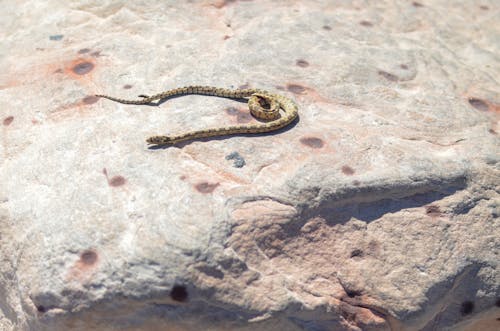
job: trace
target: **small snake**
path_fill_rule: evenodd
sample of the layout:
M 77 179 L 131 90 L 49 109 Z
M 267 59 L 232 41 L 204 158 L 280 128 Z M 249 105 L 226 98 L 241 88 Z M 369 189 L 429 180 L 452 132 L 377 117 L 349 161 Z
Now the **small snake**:
M 148 104 L 153 101 L 179 95 L 196 94 L 223 97 L 235 99 L 242 98 L 248 99 L 248 104 L 251 114 L 258 119 L 269 120 L 269 122 L 249 125 L 237 125 L 192 131 L 175 135 L 152 136 L 146 140 L 148 144 L 161 145 L 172 145 L 182 141 L 190 140 L 200 138 L 238 134 L 245 133 L 260 133 L 273 131 L 284 127 L 291 123 L 298 115 L 298 109 L 295 103 L 290 99 L 284 96 L 257 89 L 242 89 L 234 90 L 205 86 L 188 86 L 169 90 L 152 96 L 142 95 L 138 95 L 143 99 L 137 100 L 129 100 L 121 99 L 105 95 L 95 95 L 101 97 L 125 104 L 133 104 L 137 105 Z M 285 113 L 280 115 L 280 109 Z

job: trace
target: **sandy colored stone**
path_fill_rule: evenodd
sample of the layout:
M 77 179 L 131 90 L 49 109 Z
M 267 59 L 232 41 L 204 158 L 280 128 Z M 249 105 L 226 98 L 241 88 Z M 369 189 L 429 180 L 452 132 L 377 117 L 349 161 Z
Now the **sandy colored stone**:
M 406 1 L 366 3 L 343 1 L 210 1 L 98 2 L 5 2 L 1 12 L 0 84 L 0 330 L 321 330 L 497 330 L 500 316 L 500 197 L 499 141 L 500 83 L 499 6 L 493 1 Z M 171 99 L 157 106 L 129 106 L 94 97 L 97 92 L 130 99 L 186 85 L 210 85 L 227 88 L 261 88 L 293 98 L 299 106 L 300 121 L 274 134 L 207 139 L 162 149 L 149 149 L 144 140 L 149 136 L 224 125 L 254 123 L 245 103 L 216 97 L 188 96 Z

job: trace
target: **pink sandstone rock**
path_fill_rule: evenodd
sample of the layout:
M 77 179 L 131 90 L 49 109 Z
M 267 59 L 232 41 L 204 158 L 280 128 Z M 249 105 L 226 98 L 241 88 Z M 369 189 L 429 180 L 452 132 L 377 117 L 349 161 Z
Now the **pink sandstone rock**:
M 2 7 L 0 61 L 0 330 L 350 330 L 496 330 L 500 329 L 499 114 L 500 43 L 498 37 L 498 4 L 494 1 L 379 1 L 370 3 L 343 1 L 206 1 L 100 2 L 4 2 Z M 146 137 L 217 126 L 255 123 L 245 103 L 221 98 L 194 95 L 172 99 L 155 106 L 130 106 L 95 97 L 96 92 L 129 99 L 187 85 L 209 85 L 227 88 L 261 88 L 290 97 L 299 105 L 300 120 L 278 133 L 205 139 L 160 149 L 147 148 Z

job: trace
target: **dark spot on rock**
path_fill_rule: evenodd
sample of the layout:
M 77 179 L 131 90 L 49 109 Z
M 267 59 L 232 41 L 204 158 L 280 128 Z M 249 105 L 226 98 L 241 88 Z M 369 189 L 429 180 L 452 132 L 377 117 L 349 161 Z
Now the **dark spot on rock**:
M 287 86 L 287 90 L 291 92 L 296 94 L 300 94 L 304 92 L 305 90 L 306 89 L 302 86 L 297 84 L 288 84 Z
M 80 258 L 81 262 L 86 265 L 92 265 L 96 263 L 98 256 L 97 258 L 97 253 L 91 250 L 87 250 L 82 253 L 81 252 Z
M 500 307 L 500 298 L 497 298 L 496 302 L 495 303 L 496 306 L 499 307 Z
M 277 84 L 276 89 L 283 91 L 285 90 L 285 87 L 278 85 Z
M 250 87 L 248 83 L 246 84 L 241 85 L 237 88 L 240 89 L 248 89 Z
M 400 67 L 401 68 L 407 70 L 408 68 L 409 67 L 405 64 L 401 64 Z
M 55 73 L 63 73 L 63 70 L 62 69 L 58 69 L 53 72 Z
M 13 116 L 9 116 L 3 119 L 3 125 L 7 126 L 11 124 L 13 122 L 14 118 Z
M 188 293 L 186 287 L 181 285 L 174 285 L 170 293 L 170 298 L 171 296 L 172 300 L 179 302 L 185 302 L 188 298 Z
M 330 26 L 326 25 L 325 24 L 322 28 L 325 30 L 329 30 L 328 31 L 332 29 Z
M 53 41 L 58 41 L 62 39 L 63 37 L 63 35 L 61 34 L 56 34 L 58 35 L 53 35 L 49 36 L 49 39 Z
M 382 76 L 386 79 L 390 81 L 398 81 L 399 79 L 399 77 L 393 74 L 389 73 L 385 71 L 380 70 L 379 69 L 378 74 Z
M 185 180 L 187 177 L 184 175 L 182 175 L 178 178 L 180 178 L 180 180 Z
M 346 293 L 348 296 L 348 297 L 352 298 L 354 297 L 361 296 L 362 292 L 361 291 L 353 290 L 346 289 Z
M 94 68 L 94 64 L 90 62 L 81 62 L 73 67 L 73 72 L 79 75 L 83 75 L 88 73 L 89 72 Z
M 226 40 L 231 38 L 231 36 L 227 35 L 226 34 L 223 38 L 223 40 Z
M 300 67 L 308 67 L 309 65 L 310 64 L 306 61 L 302 59 L 300 59 L 296 61 L 296 65 Z
M 474 310 L 474 302 L 470 301 L 465 301 L 461 304 L 461 308 L 460 311 L 462 315 L 467 315 L 473 312 Z
M 490 133 L 495 135 L 498 133 L 496 131 L 490 128 L 488 131 Z
M 119 186 L 124 185 L 126 181 L 124 177 L 120 176 L 115 176 L 110 179 L 109 180 L 107 169 L 105 168 L 103 168 L 102 172 L 106 177 L 108 181 L 108 185 L 115 187 Z
M 495 320 L 500 321 L 500 317 L 499 317 Z
M 127 84 L 122 87 L 125 89 L 131 89 L 133 86 L 129 84 Z
M 411 4 L 415 7 L 423 7 L 423 4 L 422 4 L 418 2 L 414 2 Z
M 125 184 L 126 181 L 124 177 L 120 176 L 113 176 L 109 181 L 109 185 L 115 187 L 121 186 Z
M 426 206 L 426 214 L 432 217 L 437 217 L 442 215 L 442 213 L 439 207 L 440 206 L 433 205 L 430 205 Z
M 80 54 L 82 54 L 90 52 L 90 49 L 88 48 L 84 48 L 82 49 L 81 49 L 77 52 Z
M 481 111 L 488 111 L 489 108 L 486 102 L 480 99 L 474 98 L 469 98 L 468 102 L 469 102 L 470 105 L 477 109 Z
M 96 103 L 99 99 L 98 97 L 94 96 L 87 96 L 85 97 L 84 97 L 82 101 L 83 101 L 83 103 L 87 104 L 91 104 Z
M 231 27 L 231 24 L 230 23 L 226 23 L 226 27 Z
M 353 185 L 358 186 L 361 184 L 359 180 L 354 180 L 353 183 Z
M 240 112 L 240 110 L 234 107 L 229 107 L 225 109 L 226 113 L 229 115 L 238 115 Z
M 196 190 L 200 192 L 205 194 L 212 193 L 219 184 L 220 183 L 214 183 L 202 182 L 195 185 Z
M 246 123 L 251 122 L 253 118 L 250 114 L 250 113 L 245 112 L 241 112 L 237 115 L 236 119 L 238 123 Z
M 41 313 L 45 313 L 46 312 L 46 308 L 42 305 L 38 305 L 37 307 L 37 311 Z
M 101 51 L 95 51 L 91 53 L 91 56 L 96 57 L 102 56 L 100 55 Z
M 300 142 L 305 145 L 312 148 L 321 148 L 324 146 L 324 142 L 320 138 L 312 137 L 305 137 L 300 139 Z
M 368 21 L 363 20 L 363 22 L 362 20 L 359 24 L 366 27 L 372 27 L 373 25 L 374 24 Z
M 349 176 L 354 174 L 355 173 L 354 169 L 346 165 L 342 166 L 341 170 L 345 175 L 349 175 Z
M 480 8 L 480 9 L 485 10 L 489 10 L 489 7 L 485 5 L 481 5 Z
M 359 249 L 356 249 L 352 251 L 351 254 L 351 258 L 355 257 L 359 257 L 363 256 L 363 251 Z
M 234 167 L 238 168 L 242 168 L 246 163 L 243 157 L 237 152 L 233 152 L 231 153 L 224 158 L 227 160 L 234 160 L 233 165 Z

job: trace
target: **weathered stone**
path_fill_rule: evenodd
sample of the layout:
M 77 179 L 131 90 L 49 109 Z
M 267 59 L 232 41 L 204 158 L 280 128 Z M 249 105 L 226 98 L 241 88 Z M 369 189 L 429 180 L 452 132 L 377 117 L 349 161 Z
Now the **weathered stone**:
M 498 330 L 500 314 L 499 133 L 499 66 L 498 6 L 491 2 L 379 2 L 374 5 L 337 1 L 211 1 L 189 2 L 122 2 L 20 3 L 3 5 L 0 87 L 0 330 Z M 234 124 L 254 123 L 245 103 L 216 97 L 188 96 L 172 99 L 155 107 L 125 105 L 94 97 L 97 92 L 129 99 L 191 84 L 235 88 L 260 88 L 290 96 L 299 104 L 300 121 L 274 134 L 206 139 L 162 149 L 148 149 L 144 139 L 153 135 Z

